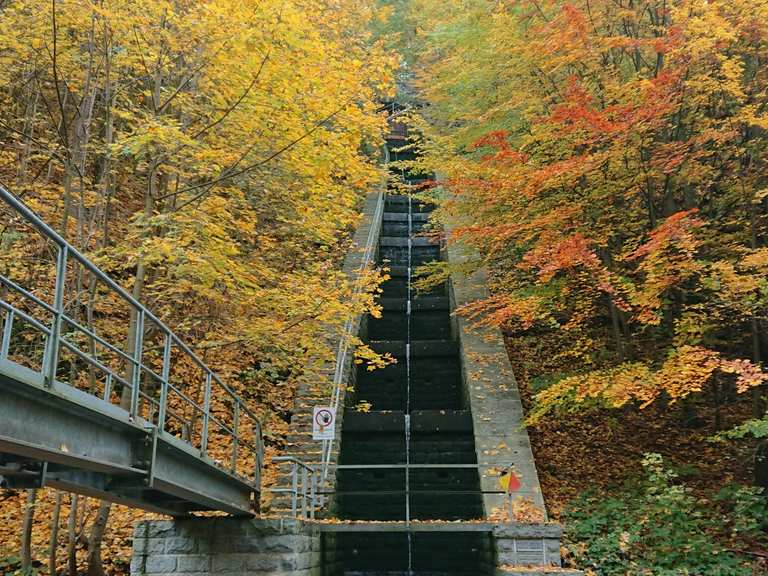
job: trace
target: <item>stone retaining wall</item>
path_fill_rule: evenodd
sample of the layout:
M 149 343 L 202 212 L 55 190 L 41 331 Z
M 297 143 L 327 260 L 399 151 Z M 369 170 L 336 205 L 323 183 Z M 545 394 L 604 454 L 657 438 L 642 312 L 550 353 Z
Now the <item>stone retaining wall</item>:
M 301 576 L 317 576 L 334 571 L 334 547 L 330 541 L 335 535 L 321 536 L 317 526 L 310 526 L 295 520 L 270 519 L 212 518 L 208 517 L 161 521 L 145 521 L 138 523 L 134 531 L 133 554 L 130 572 L 132 576 L 152 576 L 162 574 L 205 576 L 211 574 L 262 574 Z M 323 546 L 323 537 L 328 544 Z
M 493 535 L 495 543 L 497 566 L 552 566 L 561 567 L 560 544 L 560 539 L 562 535 L 562 528 L 559 524 L 551 523 L 534 523 L 530 524 L 518 523 L 500 524 L 493 527 Z
M 514 497 L 524 499 L 539 509 L 543 520 L 548 519 L 531 447 L 524 421 L 524 414 L 517 385 L 501 331 L 496 328 L 474 328 L 471 321 L 463 315 L 456 315 L 454 328 L 458 333 L 464 381 L 474 424 L 475 445 L 482 489 L 489 492 L 501 490 L 498 483 L 499 473 L 512 466 L 522 485 Z M 487 274 L 483 268 L 469 275 L 456 273 L 451 276 L 451 309 L 455 309 L 488 297 Z M 453 265 L 475 260 L 476 256 L 471 249 L 459 243 L 448 242 L 446 259 Z M 493 517 L 507 508 L 506 497 L 502 494 L 485 493 L 483 497 L 486 517 Z

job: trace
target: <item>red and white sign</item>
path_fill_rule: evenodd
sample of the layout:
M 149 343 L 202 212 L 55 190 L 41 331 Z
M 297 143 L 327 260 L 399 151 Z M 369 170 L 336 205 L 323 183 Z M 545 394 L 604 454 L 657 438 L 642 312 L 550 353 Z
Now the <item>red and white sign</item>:
M 336 416 L 335 409 L 328 407 L 314 407 L 313 414 L 313 440 L 333 440 L 335 433 L 335 428 Z

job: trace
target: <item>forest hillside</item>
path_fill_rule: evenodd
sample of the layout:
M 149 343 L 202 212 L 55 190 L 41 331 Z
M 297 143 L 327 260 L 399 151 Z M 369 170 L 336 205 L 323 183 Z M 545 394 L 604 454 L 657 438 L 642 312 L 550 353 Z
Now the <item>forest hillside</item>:
M 526 401 L 531 436 L 548 506 L 566 525 L 573 564 L 607 574 L 765 574 L 767 468 L 764 364 L 768 348 L 768 181 L 766 177 L 768 134 L 768 3 L 760 1 L 511 0 L 502 2 L 417 0 L 410 5 L 398 42 L 408 59 L 419 100 L 414 102 L 413 124 L 423 132 L 421 168 L 437 174 L 437 181 L 422 195 L 441 200 L 439 219 L 453 227 L 453 239 L 475 247 L 479 259 L 469 268 L 489 268 L 492 296 L 461 311 L 479 324 L 501 327 Z M 425 268 L 424 284 L 444 278 L 451 268 L 443 264 Z

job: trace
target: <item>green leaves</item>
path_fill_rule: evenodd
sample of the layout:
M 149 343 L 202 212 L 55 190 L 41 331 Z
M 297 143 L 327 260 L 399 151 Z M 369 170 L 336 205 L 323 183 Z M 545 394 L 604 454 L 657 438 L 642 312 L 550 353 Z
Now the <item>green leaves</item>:
M 586 494 L 571 504 L 566 514 L 566 547 L 579 567 L 592 569 L 599 576 L 653 575 L 682 576 L 749 576 L 753 573 L 746 560 L 727 550 L 715 538 L 727 523 L 722 515 L 724 511 L 694 497 L 669 468 L 665 467 L 659 454 L 646 454 L 642 462 L 644 473 L 641 479 L 626 486 L 614 496 Z M 755 522 L 765 510 L 766 500 L 758 490 L 724 490 L 714 499 L 726 508 L 726 518 L 733 519 L 733 530 L 746 534 L 756 529 Z

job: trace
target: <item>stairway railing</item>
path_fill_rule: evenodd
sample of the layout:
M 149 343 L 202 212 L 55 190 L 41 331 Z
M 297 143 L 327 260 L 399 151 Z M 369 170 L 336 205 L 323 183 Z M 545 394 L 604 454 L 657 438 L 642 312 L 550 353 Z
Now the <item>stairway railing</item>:
M 65 384 L 61 380 L 78 360 L 87 366 L 90 384 L 84 391 L 99 398 L 106 404 L 115 405 L 126 411 L 132 421 L 142 420 L 156 427 L 157 433 L 175 436 L 198 451 L 199 457 L 240 478 L 259 490 L 263 450 L 260 421 L 241 398 L 172 331 L 149 310 L 55 231 L 18 198 L 0 185 L 1 214 L 9 220 L 0 231 L 0 246 L 9 230 L 29 243 L 34 230 L 42 237 L 43 244 L 54 247 L 53 286 L 45 295 L 45 288 L 24 287 L 4 274 L 0 274 L 0 313 L 3 317 L 0 345 L 0 364 L 23 365 L 42 375 L 44 386 L 50 389 Z M 96 282 L 101 292 L 128 311 L 130 318 L 122 318 L 131 325 L 132 341 L 121 342 L 97 332 L 93 324 L 76 317 L 86 282 Z M 42 357 L 37 361 L 29 358 L 29 327 L 42 341 Z M 67 283 L 79 293 L 74 303 L 65 301 Z M 18 262 L 8 262 L 5 270 L 20 267 Z M 186 381 L 191 371 L 197 375 L 197 381 Z M 103 377 L 97 387 L 94 374 Z M 65 354 L 71 359 L 67 363 L 61 359 Z M 217 441 L 215 446 L 210 443 L 214 435 Z
M 506 514 L 508 519 L 514 519 L 514 509 L 515 493 L 507 490 L 495 490 L 473 489 L 466 490 L 421 488 L 423 489 L 381 490 L 370 491 L 362 490 L 342 490 L 321 488 L 318 484 L 320 473 L 315 467 L 292 455 L 273 457 L 272 462 L 276 464 L 290 463 L 290 487 L 274 487 L 269 490 L 275 494 L 290 494 L 291 517 L 306 520 L 314 520 L 318 509 L 322 507 L 327 496 L 404 496 L 407 500 L 412 496 L 482 496 L 486 494 L 505 495 L 505 510 L 496 512 Z M 433 464 L 415 464 L 398 463 L 394 464 L 338 464 L 329 466 L 337 470 L 357 470 L 368 471 L 397 470 L 478 470 L 483 467 L 475 463 Z M 410 507 L 405 505 L 403 521 L 406 525 L 419 520 L 411 517 Z M 475 520 L 489 519 L 484 517 Z M 436 520 L 426 520 L 431 523 Z
M 355 325 L 356 315 L 350 315 L 345 324 L 337 349 L 335 369 L 329 406 L 337 413 L 340 407 L 345 369 L 350 346 L 349 337 Z M 364 271 L 370 266 L 375 254 L 379 232 L 381 228 L 385 196 L 384 192 L 379 191 L 375 209 L 373 213 L 361 263 L 357 271 L 355 292 L 358 293 L 361 289 L 360 279 Z M 320 473 L 320 484 L 324 485 L 327 479 L 335 439 L 322 441 L 322 463 Z
M 318 497 L 318 471 L 312 466 L 293 456 L 277 456 L 272 459 L 275 464 L 286 463 L 291 463 L 290 479 L 292 484 L 289 488 L 271 487 L 271 492 L 278 494 L 290 494 L 291 500 L 291 517 L 306 519 L 314 519 L 317 507 L 322 504 Z

